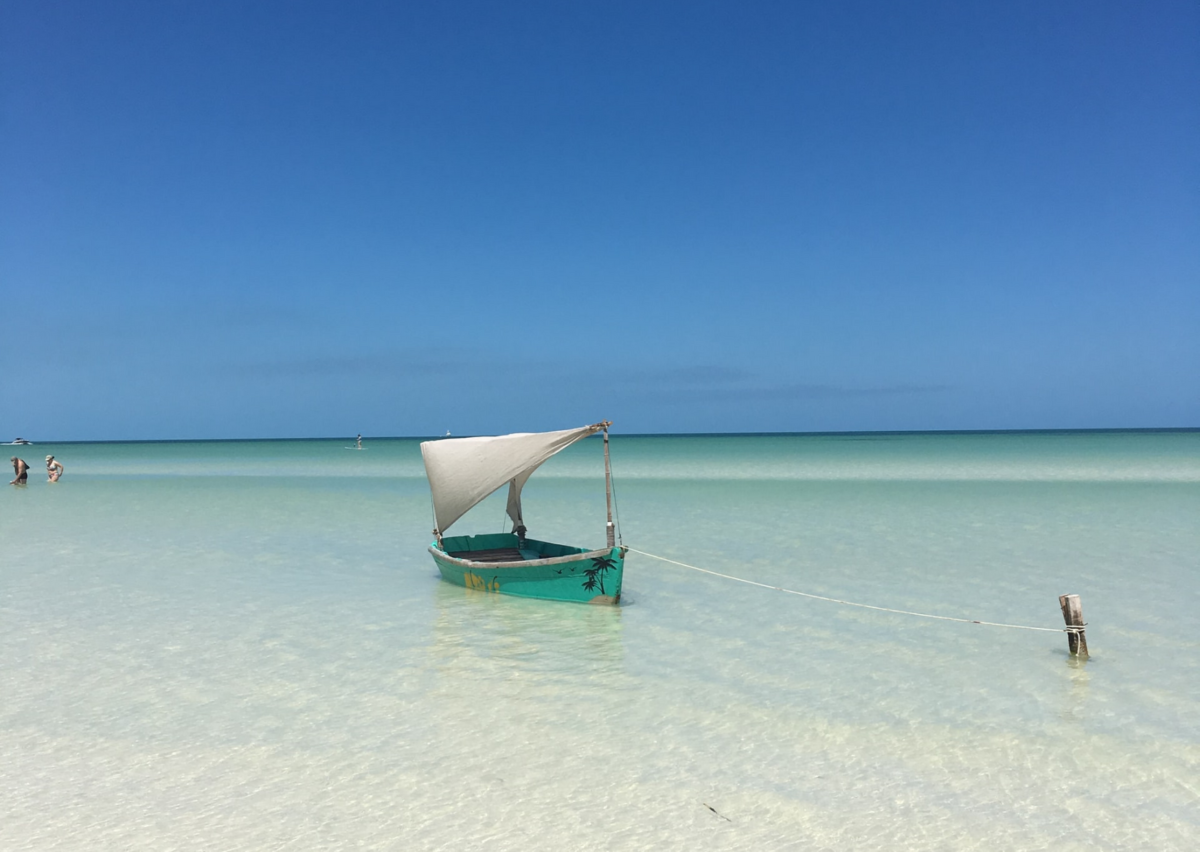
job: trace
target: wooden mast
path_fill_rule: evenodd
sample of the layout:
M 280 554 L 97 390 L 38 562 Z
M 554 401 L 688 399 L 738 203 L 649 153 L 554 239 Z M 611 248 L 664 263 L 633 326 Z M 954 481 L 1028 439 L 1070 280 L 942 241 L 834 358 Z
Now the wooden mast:
M 611 548 L 615 546 L 615 534 L 613 520 L 611 471 L 609 453 L 609 440 L 608 427 L 611 422 L 605 421 L 603 429 L 604 452 L 606 487 L 606 502 L 607 512 L 606 535 L 607 546 Z

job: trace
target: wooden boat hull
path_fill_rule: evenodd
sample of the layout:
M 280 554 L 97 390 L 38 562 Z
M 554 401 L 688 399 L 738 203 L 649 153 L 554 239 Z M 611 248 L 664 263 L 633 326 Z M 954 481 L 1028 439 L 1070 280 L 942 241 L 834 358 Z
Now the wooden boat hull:
M 589 551 L 579 548 L 527 539 L 520 548 L 516 536 L 509 534 L 446 537 L 441 547 L 435 542 L 429 548 L 444 580 L 468 589 L 538 599 L 598 604 L 618 604 L 620 599 L 626 547 L 615 547 Z

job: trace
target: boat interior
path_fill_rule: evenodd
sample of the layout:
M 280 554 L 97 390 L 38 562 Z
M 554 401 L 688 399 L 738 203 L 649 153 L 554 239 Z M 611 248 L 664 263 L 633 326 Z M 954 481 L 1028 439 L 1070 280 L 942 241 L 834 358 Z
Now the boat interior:
M 442 549 L 449 557 L 478 562 L 503 562 L 526 561 L 558 557 L 588 552 L 587 548 L 575 547 L 526 538 L 521 541 L 514 532 L 471 536 L 447 536 L 442 539 Z

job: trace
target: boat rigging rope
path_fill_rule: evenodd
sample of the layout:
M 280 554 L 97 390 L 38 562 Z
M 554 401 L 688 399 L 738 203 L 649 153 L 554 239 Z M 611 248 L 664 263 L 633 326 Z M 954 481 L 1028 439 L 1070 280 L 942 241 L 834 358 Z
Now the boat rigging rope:
M 1052 628 L 993 622 L 964 618 L 944 616 L 865 604 L 818 595 L 758 582 L 706 569 L 629 547 L 629 551 L 703 573 L 747 584 L 780 592 L 843 605 L 924 618 L 988 626 L 1046 632 L 1057 632 L 1078 633 L 1083 632 L 1086 625 L 1060 628 Z

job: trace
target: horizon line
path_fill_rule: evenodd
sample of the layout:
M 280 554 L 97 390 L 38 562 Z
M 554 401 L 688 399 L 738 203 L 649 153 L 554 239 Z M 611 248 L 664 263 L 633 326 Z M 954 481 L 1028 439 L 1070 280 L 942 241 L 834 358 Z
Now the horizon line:
M 1200 432 L 1200 426 L 1186 427 L 1119 427 L 979 429 L 868 430 L 825 431 L 701 432 L 671 432 L 613 433 L 613 437 L 667 438 L 671 437 L 816 437 L 861 436 L 1032 434 L 1054 434 L 1175 433 Z M 137 439 L 70 440 L 43 440 L 22 444 L 5 443 L 6 446 L 34 446 L 54 444 L 98 444 L 121 443 L 155 444 L 170 443 L 222 443 L 356 440 L 345 435 L 298 437 Z M 363 440 L 434 440 L 447 437 L 492 437 L 488 435 L 465 434 L 461 435 L 397 435 L 363 436 Z

